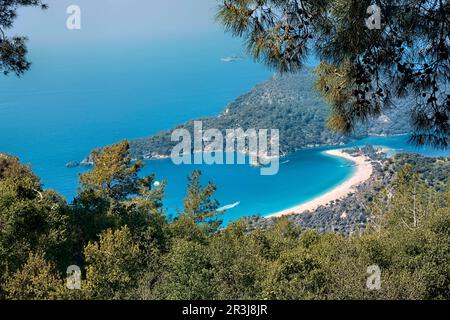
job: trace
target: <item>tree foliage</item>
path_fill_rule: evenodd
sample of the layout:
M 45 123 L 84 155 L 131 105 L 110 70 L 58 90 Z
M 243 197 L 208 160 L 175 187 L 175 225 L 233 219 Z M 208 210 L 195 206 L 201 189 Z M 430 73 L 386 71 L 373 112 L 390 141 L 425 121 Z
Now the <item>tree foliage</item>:
M 127 140 L 92 153 L 94 166 L 92 170 L 85 173 L 80 177 L 80 187 L 79 192 L 73 203 L 71 216 L 72 234 L 75 244 L 80 249 L 90 241 L 98 241 L 98 235 L 108 229 L 117 229 L 125 226 L 129 227 L 134 237 L 146 240 L 145 247 L 150 250 L 153 245 L 162 250 L 165 246 L 164 228 L 165 216 L 162 206 L 166 183 L 155 184 L 155 175 L 142 177 L 138 176 L 144 163 L 132 160 L 129 153 L 129 146 Z M 159 240 L 154 240 L 157 235 Z M 77 259 L 82 259 L 79 254 Z
M 88 244 L 85 248 L 84 253 L 86 264 L 86 275 L 85 288 L 87 295 L 90 299 L 104 299 L 106 296 L 109 299 L 130 299 L 134 296 L 132 291 L 137 285 L 140 273 L 143 269 L 145 260 L 138 244 L 133 240 L 131 232 L 126 226 L 116 231 L 109 229 L 102 233 L 98 242 Z
M 27 38 L 22 36 L 16 36 L 10 37 L 6 34 L 8 29 L 12 28 L 13 24 L 17 17 L 17 10 L 21 7 L 39 7 L 43 9 L 47 9 L 47 5 L 40 0 L 2 0 L 0 3 L 0 72 L 2 72 L 6 75 L 10 73 L 15 73 L 18 77 L 29 69 L 31 64 L 26 58 L 27 52 L 26 42 Z
M 64 283 L 57 272 L 55 267 L 47 261 L 42 253 L 31 253 L 22 268 L 13 274 L 9 275 L 4 286 L 7 298 L 15 300 L 52 300 L 62 298 L 64 294 Z
M 407 165 L 397 172 L 395 180 L 386 186 L 372 202 L 371 210 L 374 223 L 363 233 L 347 236 L 331 232 L 321 233 L 314 230 L 302 230 L 286 217 L 278 219 L 270 228 L 250 230 L 243 220 L 221 228 L 214 218 L 217 211 L 217 204 L 213 197 L 215 188 L 212 183 L 202 187 L 200 172 L 196 172 L 189 178 L 184 210 L 174 219 L 169 219 L 161 207 L 162 199 L 150 197 L 145 193 L 114 199 L 100 188 L 109 188 L 103 184 L 96 189 L 100 193 L 81 205 L 77 198 L 71 206 L 61 204 L 62 212 L 51 208 L 59 198 L 53 191 L 42 190 L 38 180 L 27 167 L 20 164 L 16 158 L 0 156 L 0 251 L 1 259 L 0 298 L 7 299 L 273 299 L 450 299 L 450 211 L 447 191 L 438 191 L 424 182 L 414 167 Z M 76 263 L 82 270 L 82 290 L 70 290 L 64 285 L 66 268 Z M 367 288 L 367 267 L 377 265 L 381 270 L 381 289 L 372 291 Z M 119 148 L 110 148 L 103 151 L 111 154 L 105 158 L 116 158 Z M 117 179 L 118 190 L 124 190 L 119 184 L 129 185 L 130 179 Z M 120 153 L 120 164 L 128 153 Z M 126 162 L 125 169 L 134 164 Z M 131 180 L 142 179 L 137 176 Z
M 450 3 L 440 0 L 395 0 L 377 1 L 381 14 L 381 29 L 367 28 L 365 23 L 372 0 L 284 0 L 280 1 L 236 0 L 223 0 L 217 15 L 218 20 L 233 34 L 244 38 L 252 56 L 281 72 L 297 72 L 311 53 L 320 57 L 321 63 L 317 70 L 317 88 L 324 96 L 330 105 L 333 112 L 328 125 L 337 132 L 350 133 L 357 123 L 380 115 L 384 111 L 397 105 L 399 99 L 406 99 L 410 106 L 410 116 L 414 129 L 412 141 L 420 145 L 427 144 L 443 148 L 448 148 L 450 135 L 450 103 L 447 85 L 450 73 L 449 57 Z
M 144 180 L 138 179 L 138 174 L 143 165 L 141 161 L 133 162 L 129 154 L 129 144 L 126 140 L 91 153 L 94 169 L 80 176 L 81 191 L 91 191 L 95 193 L 104 195 L 115 200 L 124 200 L 126 197 L 140 193 L 142 187 L 149 187 L 148 181 Z
M 59 266 L 67 261 L 65 253 L 67 249 L 69 212 L 65 199 L 52 190 L 43 190 L 38 178 L 31 172 L 30 168 L 19 163 L 18 159 L 0 154 L 0 280 L 8 273 L 14 273 L 24 264 L 33 252 L 45 252 L 48 258 L 53 260 Z
M 201 184 L 200 177 L 201 179 L 201 171 L 194 171 L 190 177 L 188 177 L 188 187 L 187 194 L 184 200 L 184 209 L 181 215 L 185 215 L 192 219 L 196 223 L 207 223 L 213 230 L 213 231 L 219 227 L 222 222 L 217 219 L 220 213 L 216 210 L 219 208 L 219 203 L 213 196 L 217 188 L 214 184 L 210 182 L 204 187 Z

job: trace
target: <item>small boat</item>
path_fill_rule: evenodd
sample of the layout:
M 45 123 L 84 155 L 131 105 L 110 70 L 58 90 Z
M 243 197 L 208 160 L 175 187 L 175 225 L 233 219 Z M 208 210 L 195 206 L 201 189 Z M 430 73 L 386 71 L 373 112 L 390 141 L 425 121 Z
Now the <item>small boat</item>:
M 228 63 L 233 62 L 239 61 L 243 59 L 242 58 L 238 56 L 231 56 L 227 57 L 221 58 L 221 61 L 224 62 Z

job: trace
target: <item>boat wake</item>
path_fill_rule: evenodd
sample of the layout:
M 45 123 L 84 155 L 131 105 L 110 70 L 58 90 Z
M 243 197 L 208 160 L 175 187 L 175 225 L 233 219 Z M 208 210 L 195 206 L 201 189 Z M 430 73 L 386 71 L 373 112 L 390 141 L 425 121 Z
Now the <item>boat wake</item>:
M 240 201 L 237 202 L 229 205 L 227 205 L 222 207 L 218 209 L 217 210 L 217 211 L 222 212 L 227 210 L 232 209 L 238 206 L 239 204 L 240 206 Z

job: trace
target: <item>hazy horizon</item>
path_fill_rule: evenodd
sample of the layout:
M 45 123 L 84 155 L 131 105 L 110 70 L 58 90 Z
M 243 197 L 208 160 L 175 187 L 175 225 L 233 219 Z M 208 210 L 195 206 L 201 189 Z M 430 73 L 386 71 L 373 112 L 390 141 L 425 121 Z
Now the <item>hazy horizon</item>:
M 112 0 L 93 1 L 89 0 L 46 0 L 49 10 L 41 10 L 37 8 L 24 8 L 20 9 L 13 29 L 7 30 L 7 35 L 24 35 L 28 37 L 32 45 L 61 43 L 70 44 L 71 42 L 86 41 L 106 42 L 117 41 L 148 41 L 164 39 L 173 39 L 181 37 L 195 37 L 214 34 L 219 32 L 223 34 L 223 28 L 214 21 L 215 9 L 218 4 L 217 0 L 198 0 L 194 2 L 188 2 L 180 0 L 165 1 L 153 0 L 146 1 L 138 0 L 129 0 L 125 3 Z M 71 5 L 78 5 L 81 9 L 82 26 L 81 30 L 69 30 L 65 27 L 68 16 L 66 10 Z

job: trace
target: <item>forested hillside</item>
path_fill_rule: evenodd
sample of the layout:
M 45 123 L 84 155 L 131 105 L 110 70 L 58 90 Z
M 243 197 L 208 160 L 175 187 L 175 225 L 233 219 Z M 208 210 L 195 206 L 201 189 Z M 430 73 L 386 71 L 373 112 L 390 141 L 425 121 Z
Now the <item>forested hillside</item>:
M 252 128 L 259 129 L 280 129 L 280 145 L 283 153 L 289 153 L 299 149 L 317 146 L 339 145 L 369 135 L 390 135 L 410 132 L 409 120 L 404 114 L 406 106 L 393 109 L 376 119 L 371 119 L 370 123 L 360 124 L 352 136 L 345 136 L 334 133 L 326 128 L 326 123 L 331 113 L 329 107 L 314 89 L 315 77 L 311 69 L 307 68 L 296 74 L 275 75 L 264 83 L 257 86 L 249 92 L 239 97 L 225 108 L 224 112 L 213 118 L 196 119 L 202 120 L 204 129 L 215 128 L 221 130 L 241 128 L 245 130 Z M 132 155 L 137 158 L 151 158 L 160 155 L 169 155 L 171 150 L 175 143 L 171 141 L 171 130 L 147 138 L 130 141 Z M 178 127 L 193 131 L 193 120 Z
M 239 221 L 221 229 L 217 202 L 214 196 L 216 185 L 202 183 L 200 172 L 194 172 L 189 179 L 184 207 L 174 219 L 167 218 L 163 205 L 165 183 L 155 185 L 153 176 L 140 178 L 138 174 L 143 164 L 131 161 L 128 142 L 123 142 L 93 153 L 94 168 L 81 176 L 78 194 L 71 205 L 55 191 L 43 189 L 39 179 L 15 157 L 0 155 L 0 299 L 330 299 L 450 299 L 450 293 L 450 206 L 450 194 L 429 186 L 433 178 L 415 173 L 423 169 L 416 168 L 413 162 L 393 173 L 392 180 L 376 192 L 369 211 L 370 223 L 363 230 L 350 236 L 329 230 L 306 230 L 285 218 L 276 219 L 271 226 L 250 231 L 246 221 Z M 66 270 L 69 265 L 79 265 L 82 273 L 80 289 L 70 290 L 66 287 Z M 369 290 L 366 285 L 368 266 L 380 266 L 382 283 L 380 290 Z M 430 176 L 443 169 L 440 161 L 433 161 Z M 398 165 L 389 165 L 388 171 Z M 427 161 L 417 160 L 418 165 Z

